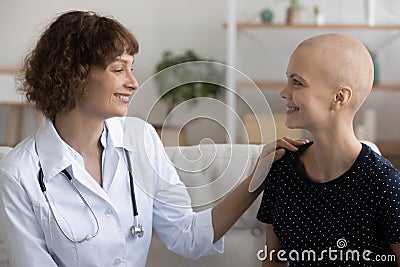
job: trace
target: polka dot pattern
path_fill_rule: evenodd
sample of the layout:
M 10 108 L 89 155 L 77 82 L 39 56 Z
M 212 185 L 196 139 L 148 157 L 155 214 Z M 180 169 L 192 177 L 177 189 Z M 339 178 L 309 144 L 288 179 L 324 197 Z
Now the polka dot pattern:
M 346 247 L 342 248 L 343 253 L 349 250 L 358 250 L 361 254 L 365 249 L 374 252 L 370 255 L 388 255 L 392 254 L 389 243 L 400 243 L 400 174 L 389 161 L 372 151 L 368 146 L 364 144 L 360 153 L 352 167 L 340 177 L 325 183 L 316 183 L 312 181 L 298 171 L 299 155 L 313 143 L 308 143 L 295 152 L 287 151 L 282 159 L 274 163 L 266 179 L 264 193 L 257 217 L 262 222 L 272 224 L 283 250 L 288 252 L 292 250 L 313 250 L 317 253 L 329 248 L 338 249 L 337 243 L 340 238 L 346 240 Z M 379 263 L 356 261 L 330 261 L 326 263 L 320 262 L 291 262 L 289 266 L 397 266 L 393 262 Z

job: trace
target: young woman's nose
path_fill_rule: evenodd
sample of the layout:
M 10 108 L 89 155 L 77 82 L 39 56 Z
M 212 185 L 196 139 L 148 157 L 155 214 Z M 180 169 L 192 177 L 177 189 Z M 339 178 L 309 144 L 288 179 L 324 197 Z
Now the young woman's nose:
M 288 100 L 286 99 L 290 99 L 291 92 L 291 88 L 290 90 L 289 86 L 287 82 L 285 86 L 280 92 L 280 96 L 285 99 Z

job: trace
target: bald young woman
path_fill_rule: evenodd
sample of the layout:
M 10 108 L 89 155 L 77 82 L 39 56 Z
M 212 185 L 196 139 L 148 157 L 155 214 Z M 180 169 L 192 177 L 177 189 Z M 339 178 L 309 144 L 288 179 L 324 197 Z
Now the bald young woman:
M 273 164 L 267 178 L 262 202 L 257 217 L 261 221 L 266 223 L 266 243 L 263 266 L 286 266 L 288 262 L 293 266 L 396 266 L 400 259 L 399 245 L 400 239 L 400 175 L 390 162 L 359 141 L 354 134 L 353 125 L 354 116 L 370 93 L 373 82 L 373 64 L 369 52 L 362 43 L 350 35 L 338 34 L 327 34 L 310 38 L 300 43 L 291 56 L 287 68 L 287 84 L 280 94 L 286 102 L 287 111 L 285 123 L 288 128 L 307 129 L 310 133 L 313 141 L 299 147 L 296 152 L 287 152 L 283 158 Z

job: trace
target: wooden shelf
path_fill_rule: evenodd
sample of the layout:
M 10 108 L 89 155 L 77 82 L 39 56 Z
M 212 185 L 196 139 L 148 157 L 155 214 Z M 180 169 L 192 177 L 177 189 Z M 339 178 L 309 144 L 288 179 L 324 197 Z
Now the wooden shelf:
M 369 30 L 395 30 L 400 31 L 400 25 L 395 24 L 377 25 L 372 26 L 365 24 L 326 24 L 322 25 L 310 24 L 295 24 L 255 23 L 238 23 L 237 26 L 238 29 L 277 29 L 281 30 L 288 29 L 308 29 L 315 30 L 328 29 Z M 285 86 L 285 82 L 281 81 L 259 81 L 254 81 L 259 88 L 264 89 L 280 89 Z M 400 91 L 400 83 L 398 84 L 380 84 L 374 85 L 373 89 L 383 91 Z M 255 87 L 249 82 L 238 81 L 238 89 L 249 87 Z
M 0 67 L 0 74 L 16 74 L 20 69 L 20 67 Z
M 261 89 L 282 89 L 285 85 L 286 83 L 282 81 L 262 81 L 258 80 L 253 82 Z M 374 85 L 373 90 L 388 91 L 400 91 L 400 84 L 376 84 L 378 85 Z M 238 89 L 243 89 L 251 87 L 255 88 L 253 84 L 247 81 L 238 81 Z
M 237 26 L 238 29 L 275 29 L 273 28 L 282 29 L 316 29 L 314 30 L 323 29 L 349 29 L 349 30 L 353 29 L 364 30 L 362 29 L 369 30 L 400 30 L 400 25 L 376 25 L 372 26 L 364 24 L 326 24 L 322 25 L 308 24 L 296 24 L 294 25 L 284 24 L 250 23 L 238 23 Z
M 400 89 L 400 84 L 377 84 L 373 86 L 374 91 L 375 90 L 390 91 L 399 91 Z
M 261 89 L 281 89 L 285 86 L 285 82 L 279 81 L 262 81 L 258 80 L 253 82 Z M 238 89 L 245 89 L 250 87 L 254 88 L 254 84 L 250 83 L 252 82 L 244 81 L 238 81 L 237 85 L 238 87 Z

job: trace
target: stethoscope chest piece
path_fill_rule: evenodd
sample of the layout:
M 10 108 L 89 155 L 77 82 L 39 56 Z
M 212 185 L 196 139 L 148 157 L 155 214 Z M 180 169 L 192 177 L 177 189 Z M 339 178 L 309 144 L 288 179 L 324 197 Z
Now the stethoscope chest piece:
M 137 237 L 142 238 L 144 234 L 144 228 L 140 223 L 139 225 L 135 225 L 131 227 L 131 232 L 134 237 Z
M 131 228 L 131 232 L 133 236 L 133 237 L 137 237 L 142 238 L 144 234 L 144 228 L 139 222 L 138 215 L 135 215 L 134 218 L 134 224 Z

